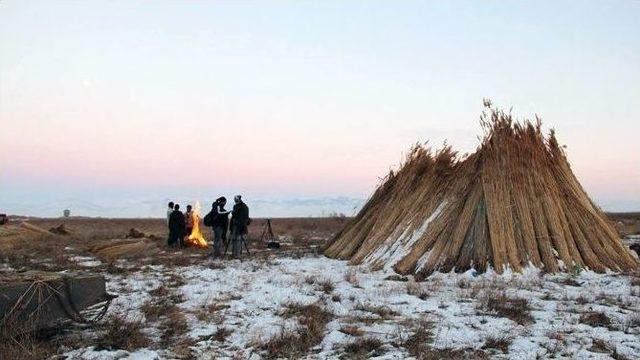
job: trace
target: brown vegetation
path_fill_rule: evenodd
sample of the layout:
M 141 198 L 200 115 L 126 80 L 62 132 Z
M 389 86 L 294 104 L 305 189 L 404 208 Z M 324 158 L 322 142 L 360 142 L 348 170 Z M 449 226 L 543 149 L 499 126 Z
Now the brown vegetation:
M 572 172 L 566 157 L 553 132 L 546 137 L 542 134 L 540 122 L 514 123 L 511 114 L 496 110 L 487 102 L 488 114 L 483 114 L 482 121 L 487 133 L 477 151 L 461 159 L 448 145 L 434 154 L 429 148 L 417 146 L 411 151 L 404 166 L 396 173 L 389 174 L 360 212 L 327 246 L 325 255 L 349 260 L 353 264 L 368 263 L 374 268 L 382 267 L 392 249 L 407 247 L 407 252 L 393 266 L 398 273 L 415 273 L 422 278 L 434 271 L 463 271 L 472 267 L 483 272 L 489 265 L 500 272 L 508 268 L 519 271 L 530 263 L 551 272 L 586 267 L 601 273 L 607 269 L 628 271 L 639 268 L 640 264 L 621 243 L 617 233 L 600 209 L 592 202 Z
M 433 323 L 425 320 L 417 322 L 413 329 L 413 333 L 404 341 L 403 346 L 411 355 L 419 359 L 421 355 L 429 352 L 431 344 L 433 340 L 433 334 L 432 330 L 433 326 Z
M 507 335 L 501 336 L 492 336 L 486 339 L 485 343 L 482 348 L 485 349 L 497 349 L 501 351 L 505 354 L 509 352 L 508 349 L 512 342 L 513 338 Z
M 110 317 L 103 322 L 100 327 L 101 332 L 96 341 L 96 349 L 115 350 L 120 349 L 130 351 L 140 348 L 146 347 L 150 344 L 150 340 L 142 331 L 141 321 L 137 320 L 130 320 L 123 317 L 114 315 Z
M 284 317 L 296 317 L 300 323 L 300 327 L 295 331 L 285 331 L 258 346 L 265 351 L 268 358 L 298 358 L 307 353 L 310 348 L 320 343 L 324 337 L 324 333 L 327 323 L 333 318 L 333 314 L 327 311 L 319 304 L 304 305 L 295 303 L 287 304 L 281 315 Z
M 376 305 L 369 303 L 358 303 L 355 307 L 356 310 L 367 312 L 377 315 L 382 319 L 390 319 L 399 314 L 392 309 L 386 306 L 382 306 Z
M 504 293 L 490 292 L 481 298 L 480 307 L 489 312 L 498 316 L 508 318 L 521 325 L 526 325 L 534 322 L 534 320 L 530 313 L 530 307 L 528 299 L 518 298 L 510 298 Z
M 581 315 L 579 321 L 584 324 L 594 327 L 603 327 L 607 328 L 611 326 L 611 321 L 609 317 L 605 314 L 601 312 L 590 312 Z
M 373 357 L 380 356 L 384 353 L 382 350 L 383 345 L 382 341 L 376 338 L 368 337 L 362 337 L 352 342 L 347 344 L 342 347 L 342 353 L 339 359 L 360 359 L 364 360 Z

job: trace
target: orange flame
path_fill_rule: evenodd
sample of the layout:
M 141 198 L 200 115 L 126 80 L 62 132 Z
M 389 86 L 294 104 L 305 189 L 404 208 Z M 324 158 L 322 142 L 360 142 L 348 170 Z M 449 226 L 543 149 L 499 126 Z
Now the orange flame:
M 194 246 L 196 247 L 205 248 L 209 247 L 200 229 L 200 203 L 196 202 L 194 210 L 192 210 L 191 217 L 193 227 L 191 232 L 185 240 L 185 244 Z

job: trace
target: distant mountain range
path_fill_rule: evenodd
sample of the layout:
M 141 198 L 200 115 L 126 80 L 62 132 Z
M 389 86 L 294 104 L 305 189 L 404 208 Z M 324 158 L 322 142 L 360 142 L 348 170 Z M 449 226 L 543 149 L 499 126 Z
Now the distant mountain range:
M 163 198 L 151 199 L 124 199 L 86 200 L 74 198 L 66 198 L 61 200 L 35 202 L 25 201 L 19 202 L 15 201 L 0 203 L 0 212 L 15 215 L 23 215 L 43 217 L 55 217 L 62 216 L 63 210 L 70 209 L 72 216 L 105 217 L 132 218 L 145 218 L 164 217 L 168 200 Z M 343 214 L 347 216 L 354 216 L 364 203 L 364 199 L 345 197 L 320 197 L 316 198 L 268 199 L 247 199 L 252 217 L 310 217 L 333 216 Z M 212 204 L 208 203 L 202 203 L 202 212 L 207 212 Z M 227 207 L 232 208 L 232 199 Z M 188 202 L 179 202 L 183 206 Z

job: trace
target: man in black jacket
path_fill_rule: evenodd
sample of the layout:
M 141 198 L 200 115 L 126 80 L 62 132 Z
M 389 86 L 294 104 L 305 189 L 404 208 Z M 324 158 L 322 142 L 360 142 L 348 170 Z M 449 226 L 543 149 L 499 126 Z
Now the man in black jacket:
M 242 249 L 242 243 L 246 241 L 246 236 L 248 231 L 247 227 L 250 221 L 249 214 L 249 209 L 242 199 L 240 195 L 236 195 L 234 198 L 235 203 L 232 212 L 231 226 L 232 226 L 232 247 L 234 259 L 240 256 Z
M 228 215 L 231 211 L 224 210 L 224 206 L 226 205 L 227 201 L 225 197 L 220 197 L 214 202 L 212 206 L 211 217 L 211 225 L 213 229 L 214 249 L 214 257 L 219 257 L 223 254 L 221 254 L 222 245 L 223 241 L 226 242 L 226 238 L 229 222 Z
M 185 217 L 183 213 L 179 211 L 180 207 L 178 204 L 175 204 L 174 211 L 170 214 L 169 219 L 169 236 L 168 245 L 173 248 L 179 242 L 182 237 L 184 237 L 186 225 Z

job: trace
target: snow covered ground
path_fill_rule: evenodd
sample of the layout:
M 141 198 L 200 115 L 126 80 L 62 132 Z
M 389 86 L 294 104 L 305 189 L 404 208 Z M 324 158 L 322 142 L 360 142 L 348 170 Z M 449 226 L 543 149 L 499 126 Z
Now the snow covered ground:
M 298 258 L 255 259 L 247 261 L 207 261 L 201 264 L 182 267 L 145 266 L 125 274 L 109 275 L 108 290 L 118 296 L 108 312 L 140 323 L 143 331 L 152 340 L 148 346 L 135 350 L 96 350 L 93 346 L 70 349 L 64 354 L 70 358 L 93 359 L 162 359 L 166 358 L 257 359 L 278 355 L 274 339 L 301 339 L 295 337 L 312 328 L 304 319 L 304 311 L 294 316 L 286 309 L 315 305 L 330 315 L 321 325 L 321 337 L 298 357 L 317 359 L 361 356 L 365 358 L 398 359 L 412 358 L 412 336 L 427 325 L 428 340 L 423 345 L 435 359 L 452 357 L 533 359 L 546 358 L 640 359 L 640 279 L 629 275 L 590 273 L 552 275 L 530 270 L 523 274 L 435 274 L 421 284 L 386 271 L 371 272 L 367 268 L 348 266 L 347 262 L 314 256 Z M 167 322 L 167 312 L 154 315 L 151 304 L 166 303 L 168 298 L 183 316 L 182 331 L 177 331 L 175 323 Z M 84 330 L 87 337 L 95 336 L 94 330 Z M 370 348 L 363 347 L 369 339 L 374 339 Z M 91 265 L 91 259 L 81 259 Z

